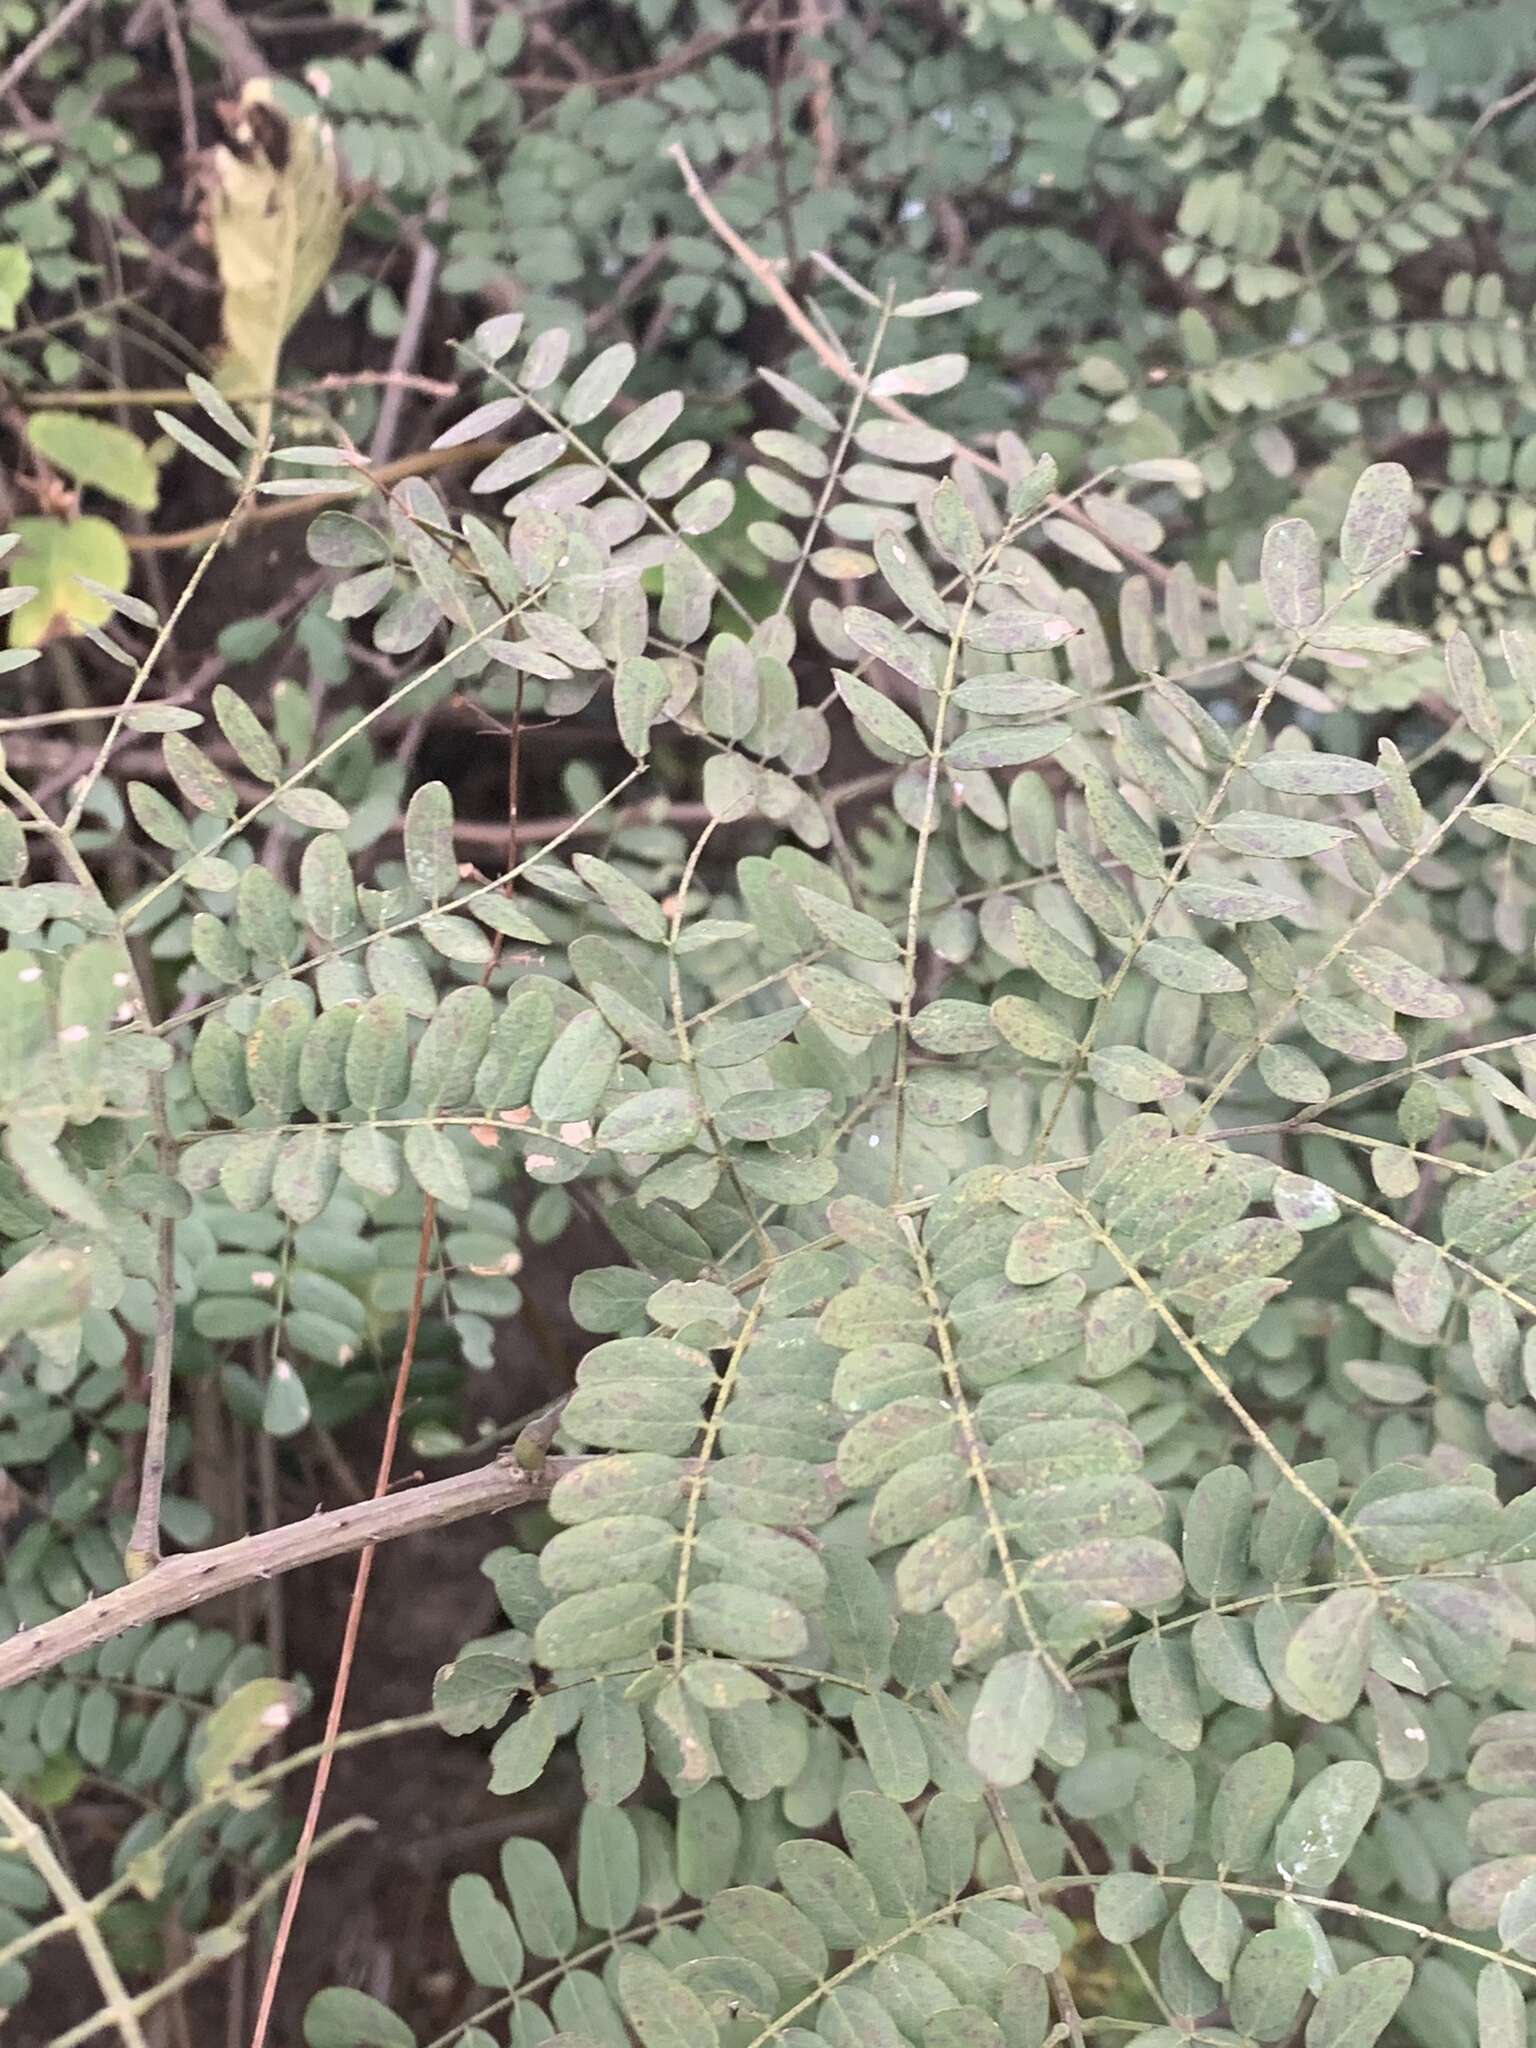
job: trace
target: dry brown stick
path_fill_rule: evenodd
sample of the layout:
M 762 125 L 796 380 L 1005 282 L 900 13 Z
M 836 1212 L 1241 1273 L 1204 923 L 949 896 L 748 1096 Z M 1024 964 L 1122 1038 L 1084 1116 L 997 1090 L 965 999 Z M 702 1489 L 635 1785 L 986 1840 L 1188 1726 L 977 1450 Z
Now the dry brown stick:
M 667 152 L 678 164 L 687 192 L 710 228 L 775 303 L 791 327 L 829 370 L 850 387 L 863 388 L 863 377 L 857 365 L 820 330 L 783 283 L 771 263 L 759 255 L 728 222 L 703 185 L 682 144 L 674 142 Z M 1094 537 L 1103 546 L 1160 584 L 1168 584 L 1172 572 L 1152 555 L 1108 533 L 1076 505 L 1054 493 L 1047 501 L 1059 516 Z M 997 460 L 966 444 L 956 442 L 956 457 L 997 479 L 1006 481 L 1006 472 Z M 910 424 L 926 424 L 899 400 L 870 390 L 868 400 L 891 418 Z
M 430 449 L 396 459 L 375 469 L 358 469 L 358 478 L 382 490 L 408 476 L 424 475 L 473 462 L 487 461 L 507 446 L 504 440 L 479 440 L 448 448 Z M 240 540 L 251 530 L 295 517 L 314 514 L 328 506 L 353 502 L 359 494 L 355 489 L 330 489 L 266 504 L 247 511 L 229 535 L 232 542 Z M 217 519 L 189 529 L 127 537 L 129 554 L 186 550 L 206 545 L 224 524 Z
M 398 377 L 409 373 L 421 341 L 440 260 L 440 251 L 425 232 L 419 242 L 407 291 L 401 329 L 390 364 L 394 379 L 386 386 L 369 451 L 371 465 L 382 466 L 391 456 L 404 399 L 404 387 Z M 429 224 L 441 218 L 444 208 L 435 201 L 427 216 Z
M 187 0 L 187 12 L 190 24 L 220 57 L 227 75 L 240 84 L 264 75 L 268 67 L 259 47 L 245 26 L 233 16 L 223 0 Z
M 368 1540 L 358 1554 L 323 1737 L 324 1748 L 318 1763 L 263 1983 L 251 2039 L 251 2048 L 264 2048 L 290 1938 L 302 1896 L 309 1857 L 316 1838 L 349 1689 L 377 1545 Z M 426 1194 L 410 1309 L 376 1471 L 374 1500 L 387 1499 L 402 1416 L 413 1368 L 423 1312 L 426 1282 L 436 1232 L 437 1198 Z
M 73 24 L 77 17 L 87 10 L 93 0 L 68 0 L 54 16 L 18 53 L 0 77 L 0 97 L 15 88 L 44 54 Z
M 475 1470 L 282 1525 L 276 1529 L 163 1561 L 144 1577 L 0 1643 L 0 1690 L 26 1681 L 137 1626 L 166 1619 L 258 1581 L 377 1544 L 480 1515 L 517 1508 L 545 1498 L 558 1477 L 585 1461 L 575 1457 L 551 1458 L 535 1473 L 508 1456 Z

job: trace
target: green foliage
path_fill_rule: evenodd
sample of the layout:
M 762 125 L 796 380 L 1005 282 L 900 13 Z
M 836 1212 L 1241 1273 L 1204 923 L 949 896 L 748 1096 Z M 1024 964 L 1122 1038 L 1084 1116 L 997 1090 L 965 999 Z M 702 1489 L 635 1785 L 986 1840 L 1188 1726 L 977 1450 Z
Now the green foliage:
M 0 1468 L 5 1639 L 122 1592 L 150 1534 L 195 1552 L 216 1536 L 193 1431 L 229 1432 L 272 1477 L 383 1400 L 409 1343 L 405 1438 L 419 1461 L 473 1447 L 467 1379 L 500 1388 L 530 1252 L 576 1231 L 575 1370 L 548 1441 L 519 1434 L 513 1464 L 547 1500 L 484 1559 L 502 1618 L 435 1675 L 432 1717 L 486 1753 L 487 1802 L 508 1804 L 498 1867 L 453 1878 L 441 1906 L 473 1997 L 437 2042 L 709 2048 L 1077 2048 L 1106 2029 L 1141 2047 L 1516 2048 L 1536 1982 L 1536 1195 L 1533 1007 L 1536 449 L 1524 331 L 1528 107 L 1506 78 L 1533 33 L 1518 10 L 1192 2 L 1101 20 L 1072 4 L 812 17 L 770 61 L 732 17 L 656 3 L 603 9 L 564 47 L 505 11 L 464 39 L 429 5 L 337 10 L 338 52 L 243 99 L 208 198 L 219 362 L 145 398 L 163 442 L 97 415 L 50 299 L 90 280 L 86 214 L 116 218 L 146 156 L 116 120 L 136 63 L 61 37 L 41 74 L 87 168 L 34 135 L 11 158 L 0 306 L 39 501 L 7 559 L 10 654 L 26 705 L 0 722 Z M 0 2005 L 16 2004 L 43 1943 L 77 1938 L 118 2032 L 239 1950 L 274 1905 L 292 1843 L 259 1752 L 305 1697 L 257 1644 L 194 1620 L 189 1611 L 113 1634 L 0 1694 Z M 222 536 L 166 606 L 110 516 L 158 511 L 163 475 L 248 518 L 303 509 L 310 583 L 263 615 L 237 615 L 191 679 L 162 663 Z M 306 314 L 420 341 L 384 250 L 406 216 L 433 238 L 411 258 L 459 341 L 433 447 L 390 471 L 362 459 L 387 400 L 292 389 Z M 509 750 L 574 740 L 491 824 L 419 755 L 431 728 Z M 88 1900 L 30 1817 L 100 1795 L 141 1805 Z M 307 2005 L 310 2048 L 409 2048 L 416 2017 L 341 1983 Z M 567 1854 L 531 1838 L 516 1800 L 546 1779 L 580 1794 Z M 743 270 L 666 147 L 676 142 L 766 268 Z M 80 718 L 84 749 L 59 778 L 35 734 Z
M 348 1412 L 352 1370 L 406 1309 L 424 1196 L 443 1217 L 430 1289 L 472 1363 L 519 1304 L 510 1193 L 595 1187 L 627 1264 L 584 1274 L 572 1306 L 593 1335 L 563 1417 L 549 1541 L 487 1561 L 509 1623 L 438 1674 L 436 1710 L 458 1732 L 492 1729 L 491 1794 L 524 1790 L 571 1737 L 587 1801 L 574 1884 L 511 1841 L 503 1891 L 466 1875 L 447 1902 L 467 1971 L 516 2026 L 594 2038 L 1041 2041 L 1093 1991 L 1065 1905 L 1079 1891 L 1143 1980 L 1104 2009 L 1177 2029 L 1228 2007 L 1245 2040 L 1306 2028 L 1314 2042 L 1414 2038 L 1515 2010 L 1527 1975 L 1522 1852 L 1474 1860 L 1522 1824 L 1441 1789 L 1485 1713 L 1470 1789 L 1517 1794 L 1532 1690 L 1522 1575 L 1532 1499 L 1506 1476 L 1523 1443 L 1530 1197 L 1522 990 L 1496 967 L 1522 883 L 1532 645 L 1511 635 L 1493 677 L 1464 637 L 1445 656 L 1472 761 L 1416 783 L 1388 741 L 1374 764 L 1330 692 L 1334 664 L 1417 662 L 1421 637 L 1371 616 L 1412 537 L 1413 487 L 1394 464 L 1358 476 L 1335 547 L 1295 515 L 1268 527 L 1252 581 L 1122 578 L 1111 637 L 1078 581 L 1079 536 L 1048 500 L 1054 467 L 1005 448 L 1006 490 L 957 463 L 948 436 L 862 414 L 892 383 L 758 437 L 791 575 L 778 611 L 752 617 L 701 552 L 734 496 L 703 444 L 653 452 L 678 404 L 612 416 L 635 362 L 497 319 L 469 343 L 471 422 L 510 402 L 531 429 L 471 485 L 493 516 L 458 511 L 423 483 L 314 523 L 309 547 L 376 645 L 422 647 L 393 703 L 450 674 L 491 710 L 543 718 L 603 709 L 636 764 L 559 833 L 487 880 L 459 866 L 449 790 L 422 782 L 403 809 L 400 856 L 361 869 L 351 784 L 332 771 L 376 714 L 324 741 L 291 704 L 274 725 L 222 685 L 210 710 L 251 796 L 215 760 L 199 713 L 166 722 L 160 778 L 127 786 L 132 825 L 166 855 L 160 876 L 114 907 L 76 854 L 70 882 L 32 880 L 18 807 L 5 890 L 9 1229 L 38 1278 L 15 1317 L 16 1469 L 48 1472 L 30 1574 L 58 1607 L 117 1571 L 90 1518 L 117 1470 L 123 1349 L 160 1285 L 158 1216 L 174 1226 L 181 1375 L 221 1367 L 234 1414 L 281 1437 Z M 39 1755 L 113 1756 L 123 1637 L 82 1677 L 17 1693 L 16 1739 Z M 705 833 L 604 821 L 607 804 L 680 743 L 702 754 Z M 840 853 L 812 780 L 834 741 L 834 703 L 890 793 Z M 1431 1936 L 1448 1880 L 1453 1922 L 1504 1941 L 1485 1995 L 1454 1946 L 1413 1970 L 1402 1930 Z M 310 2009 L 312 2041 L 405 2039 L 382 2009 L 338 1991 Z M 180 1001 L 170 1029 L 150 1025 L 118 935 L 148 934 Z M 1134 477 L 1092 500 L 1104 534 L 1164 484 Z M 710 855 L 716 831 L 772 824 L 766 852 Z M 911 490 L 874 498 L 861 458 L 874 451 Z M 647 1766 L 671 1788 L 670 1817 L 637 1803 Z M 900 362 L 913 315 L 875 323 Z M 837 683 L 805 704 L 792 660 Z M 1100 1845 L 1083 1872 L 1068 1820 Z M 81 1461 L 78 1411 L 102 1416 Z

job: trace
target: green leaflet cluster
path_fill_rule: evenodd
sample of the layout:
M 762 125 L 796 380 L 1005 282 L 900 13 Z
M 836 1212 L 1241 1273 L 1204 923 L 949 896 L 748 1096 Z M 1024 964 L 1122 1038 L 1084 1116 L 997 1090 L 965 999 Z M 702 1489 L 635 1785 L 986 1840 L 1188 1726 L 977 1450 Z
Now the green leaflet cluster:
M 758 616 L 706 544 L 736 515 L 736 482 L 667 394 L 630 405 L 628 344 L 580 361 L 564 328 L 488 322 L 468 349 L 479 401 L 444 438 L 502 437 L 465 515 L 418 483 L 313 527 L 334 613 L 404 668 L 384 702 L 317 726 L 285 691 L 267 721 L 227 686 L 210 700 L 217 740 L 174 705 L 133 707 L 160 756 L 125 812 L 159 864 L 116 912 L 91 882 L 97 824 L 74 841 L 7 775 L 4 991 L 6 1453 L 50 1489 L 24 1540 L 49 1604 L 113 1583 L 128 1347 L 165 1327 L 178 1371 L 215 1370 L 237 1417 L 286 1437 L 360 1406 L 410 1298 L 428 1201 L 430 1307 L 476 1366 L 518 1307 L 521 1251 L 593 1197 L 624 1261 L 582 1273 L 571 1306 L 591 1338 L 564 1409 L 548 1540 L 488 1561 L 506 1622 L 438 1674 L 439 1718 L 489 1741 L 492 1794 L 526 1791 L 570 1738 L 585 1800 L 573 1895 L 538 1857 L 457 1885 L 450 1911 L 468 1967 L 524 2038 L 693 2043 L 1040 2048 L 1089 2000 L 1156 2048 L 1219 2024 L 1238 2043 L 1506 2045 L 1535 1972 L 1522 1867 L 1487 1876 L 1453 1779 L 1474 1719 L 1531 1712 L 1529 1418 L 1531 1017 L 1518 963 L 1535 906 L 1531 641 L 1450 634 L 1432 664 L 1448 713 L 1422 750 L 1353 722 L 1350 684 L 1432 659 L 1426 636 L 1379 614 L 1418 530 L 1414 481 L 1398 463 L 1364 465 L 1328 521 L 1289 514 L 1203 583 L 1156 567 L 1184 458 L 1156 455 L 1076 496 L 1050 456 L 997 436 L 994 476 L 905 406 L 949 388 L 955 360 L 906 348 L 907 323 L 966 313 L 964 291 L 869 307 L 870 348 L 841 412 L 776 371 L 769 391 L 802 425 L 756 430 L 754 542 L 808 598 Z M 369 735 L 403 704 L 451 711 L 454 692 L 491 717 L 584 717 L 602 741 L 566 782 L 573 815 L 472 867 L 445 786 L 424 782 L 394 822 Z M 115 1753 L 117 1732 L 65 1676 L 39 1694 L 37 1755 Z M 368 2001 L 326 1993 L 309 2016 L 317 2048 L 402 2036 Z M 849 825 L 815 783 L 834 742 L 869 766 Z M 433 1373 L 411 1418 L 419 1449 L 453 1447 L 453 1404 Z M 146 939 L 176 998 L 152 1024 L 122 935 Z M 1131 1979 L 1100 1995 L 1084 1962 L 1088 1907 Z M 1446 1894 L 1501 1941 L 1494 1961 L 1437 1925 Z M 22 815 L 75 879 L 29 883 Z M 277 451 L 318 475 L 332 450 Z
M 294 1688 L 263 1677 L 267 1661 L 259 1644 L 240 1645 L 229 1632 L 183 1619 L 161 1626 L 144 1625 L 73 1661 L 67 1674 L 27 1682 L 6 1692 L 0 1716 L 0 1768 L 9 1791 L 56 1812 L 88 1785 L 110 1791 L 141 1810 L 115 1841 L 110 1876 L 190 1929 L 207 1928 L 219 1912 L 219 1882 L 232 1868 L 256 1882 L 280 1865 L 287 1848 L 282 1814 L 263 1802 L 213 1804 L 201 1827 L 184 1829 L 162 1853 L 159 1846 L 176 1819 L 201 1802 L 213 1771 L 223 1768 L 221 1737 L 249 1701 L 253 1713 L 277 1708 L 288 1719 L 300 1704 Z M 7 1635 L 77 1605 L 82 1591 L 66 1549 L 39 1523 L 8 1558 L 0 1621 Z M 0 1857 L 0 1995 L 9 2008 L 20 2004 L 28 1989 L 29 1965 L 10 1952 L 54 1904 L 24 1855 L 13 1846 Z M 96 1538 L 97 1592 L 122 1583 L 118 1558 L 99 1527 L 87 1532 Z M 144 1915 L 158 1940 L 156 1907 Z

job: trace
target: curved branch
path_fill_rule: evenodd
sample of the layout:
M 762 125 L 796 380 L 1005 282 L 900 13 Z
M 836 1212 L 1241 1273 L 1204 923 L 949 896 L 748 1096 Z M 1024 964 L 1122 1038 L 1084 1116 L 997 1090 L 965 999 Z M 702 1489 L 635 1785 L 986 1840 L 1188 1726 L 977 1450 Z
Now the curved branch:
M 546 1498 L 557 1478 L 586 1460 L 571 1457 L 549 1458 L 539 1471 L 530 1471 L 510 1456 L 487 1466 L 370 1501 L 348 1505 L 256 1535 L 162 1562 L 140 1579 L 0 1643 L 0 1690 L 34 1677 L 141 1624 L 165 1619 L 246 1585 L 372 1545 L 472 1517 L 524 1506 Z

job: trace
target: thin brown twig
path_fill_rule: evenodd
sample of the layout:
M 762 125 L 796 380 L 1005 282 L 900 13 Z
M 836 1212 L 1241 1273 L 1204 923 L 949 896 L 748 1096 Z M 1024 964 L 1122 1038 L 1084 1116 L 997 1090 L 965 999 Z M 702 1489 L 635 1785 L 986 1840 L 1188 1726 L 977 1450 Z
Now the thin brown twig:
M 429 449 L 395 459 L 373 470 L 358 469 L 357 479 L 383 491 L 404 478 L 487 461 L 506 447 L 505 440 L 481 440 L 447 448 Z M 312 515 L 330 506 L 353 501 L 360 493 L 353 487 L 321 489 L 313 493 L 248 508 L 230 534 L 231 541 L 242 539 L 252 530 L 293 518 Z M 178 531 L 127 537 L 130 554 L 186 550 L 202 546 L 217 535 L 224 521 L 216 520 Z
M 367 1540 L 359 1552 L 323 1738 L 325 1746 L 317 1768 L 267 1968 L 251 2038 L 251 2048 L 264 2048 L 288 1945 L 303 1890 L 309 1854 L 317 1832 L 346 1701 L 377 1545 Z M 436 1223 L 436 1198 L 425 1196 L 411 1305 L 376 1474 L 373 1499 L 378 1502 L 388 1495 L 403 1409 L 415 1356 Z
M 388 368 L 377 370 L 334 371 L 296 384 L 287 384 L 267 390 L 234 390 L 225 394 L 231 403 L 254 404 L 277 400 L 299 406 L 310 394 L 364 387 L 398 385 L 407 390 L 438 398 L 454 398 L 461 388 L 456 383 L 415 372 Z M 68 404 L 75 411 L 121 405 L 142 408 L 196 408 L 200 403 L 195 394 L 180 385 L 153 387 L 58 389 L 50 387 L 41 392 L 17 394 L 16 401 L 23 409 Z
M 46 51 L 68 31 L 76 19 L 93 5 L 93 0 L 67 0 L 55 16 L 22 48 L 0 76 L 0 97 L 10 93 L 24 78 Z
M 392 453 L 407 388 L 402 379 L 412 372 L 419 351 L 442 255 L 428 232 L 423 232 L 418 242 L 403 309 L 402 321 L 389 366 L 390 371 L 369 450 L 369 462 L 376 467 L 387 463 Z M 442 220 L 446 212 L 446 201 L 440 196 L 429 206 L 426 221 L 428 227 Z
M 160 1522 L 169 1430 L 174 1354 L 176 1306 L 175 1258 L 176 1226 L 173 1216 L 161 1218 L 157 1233 L 155 1310 L 148 1411 L 136 1511 L 124 1558 L 124 1567 L 130 1580 L 143 1576 L 160 1562 Z M 158 1097 L 157 1146 L 161 1171 L 174 1177 L 175 1162 L 160 1077 L 155 1077 L 155 1091 Z

